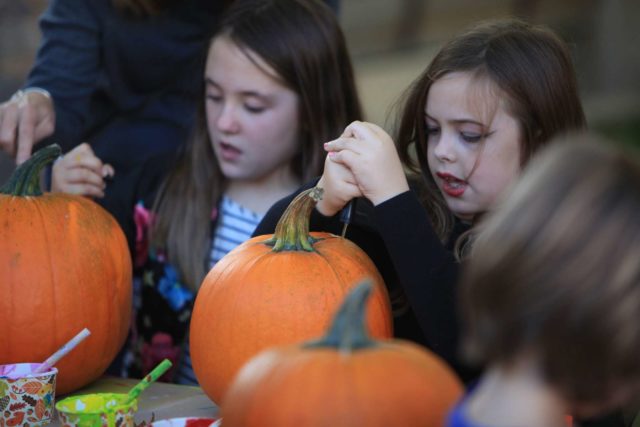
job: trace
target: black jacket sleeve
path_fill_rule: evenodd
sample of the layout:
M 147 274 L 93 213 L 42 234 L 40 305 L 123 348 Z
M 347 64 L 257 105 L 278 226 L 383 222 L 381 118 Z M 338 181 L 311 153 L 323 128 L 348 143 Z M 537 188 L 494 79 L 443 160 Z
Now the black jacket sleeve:
M 460 268 L 451 248 L 443 245 L 433 229 L 427 213 L 414 191 L 407 191 L 375 207 L 375 219 L 403 290 L 425 336 L 429 348 L 448 362 L 466 382 L 472 380 L 476 377 L 477 372 L 464 366 L 459 355 L 459 327 L 457 303 L 457 284 Z
M 55 106 L 56 120 L 54 136 L 46 140 L 61 145 L 64 151 L 68 151 L 80 142 L 90 116 L 90 99 L 100 80 L 100 56 L 101 22 L 94 3 L 81 0 L 52 0 L 41 18 L 42 42 L 33 68 L 30 73 L 26 86 L 44 88 L 50 92 Z

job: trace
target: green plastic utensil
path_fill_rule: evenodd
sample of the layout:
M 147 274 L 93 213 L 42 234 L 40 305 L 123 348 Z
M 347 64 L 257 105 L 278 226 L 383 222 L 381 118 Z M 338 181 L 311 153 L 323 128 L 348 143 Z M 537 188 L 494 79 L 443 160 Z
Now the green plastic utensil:
M 134 400 L 146 389 L 155 381 L 163 375 L 173 364 L 167 359 L 165 359 L 157 366 L 127 393 L 128 398 L 127 398 L 126 402 L 129 403 Z

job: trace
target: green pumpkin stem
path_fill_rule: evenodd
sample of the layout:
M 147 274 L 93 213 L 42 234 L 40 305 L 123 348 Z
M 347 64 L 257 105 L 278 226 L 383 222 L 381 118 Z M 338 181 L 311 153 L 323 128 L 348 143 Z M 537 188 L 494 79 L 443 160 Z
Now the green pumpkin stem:
M 303 344 L 303 348 L 311 349 L 316 348 L 332 348 L 342 352 L 349 353 L 355 350 L 370 348 L 377 346 L 376 341 L 369 336 L 366 327 L 366 303 L 373 289 L 373 284 L 367 280 L 353 289 L 348 295 L 335 316 L 332 324 L 327 334 L 321 339 Z
M 0 189 L 0 194 L 19 196 L 39 196 L 43 194 L 40 187 L 40 173 L 44 166 L 45 166 L 60 156 L 61 152 L 60 146 L 56 144 L 52 144 L 37 151 L 25 162 L 18 167 L 13 173 L 9 179 Z
M 273 252 L 288 251 L 303 251 L 314 252 L 313 244 L 318 240 L 309 235 L 309 217 L 316 204 L 322 197 L 322 189 L 315 187 L 314 188 L 301 192 L 289 205 L 278 222 L 275 232 L 273 237 L 263 243 L 273 247 Z

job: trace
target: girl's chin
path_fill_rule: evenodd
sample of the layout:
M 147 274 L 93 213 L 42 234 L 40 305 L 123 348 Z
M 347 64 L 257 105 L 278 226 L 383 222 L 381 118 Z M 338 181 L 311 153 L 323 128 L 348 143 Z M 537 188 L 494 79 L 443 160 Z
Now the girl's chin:
M 477 213 L 478 212 L 469 212 L 469 210 L 463 209 L 456 209 L 460 207 L 456 206 L 453 206 L 449 205 L 448 206 L 450 210 L 456 218 L 463 222 L 468 223 L 472 223 Z
M 468 200 L 452 199 L 445 198 L 447 206 L 452 214 L 457 218 L 463 222 L 471 223 L 480 215 L 487 211 L 484 206 L 481 206 L 477 203 L 470 203 Z
M 223 163 L 218 166 L 220 166 L 220 170 L 222 174 L 226 179 L 235 180 L 240 180 L 244 178 L 248 173 L 238 168 L 237 166 L 229 165 Z

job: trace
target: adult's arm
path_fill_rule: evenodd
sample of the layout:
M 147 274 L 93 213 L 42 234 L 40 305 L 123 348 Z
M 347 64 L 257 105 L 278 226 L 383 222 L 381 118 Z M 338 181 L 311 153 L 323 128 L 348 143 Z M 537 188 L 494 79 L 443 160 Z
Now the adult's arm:
M 95 7 L 95 2 L 105 0 L 51 0 L 40 20 L 42 39 L 33 67 L 24 87 L 37 87 L 45 89 L 51 94 L 55 112 L 55 125 L 54 134 L 50 141 L 60 144 L 65 152 L 80 143 L 90 117 L 90 99 L 100 81 L 100 54 L 101 22 Z

